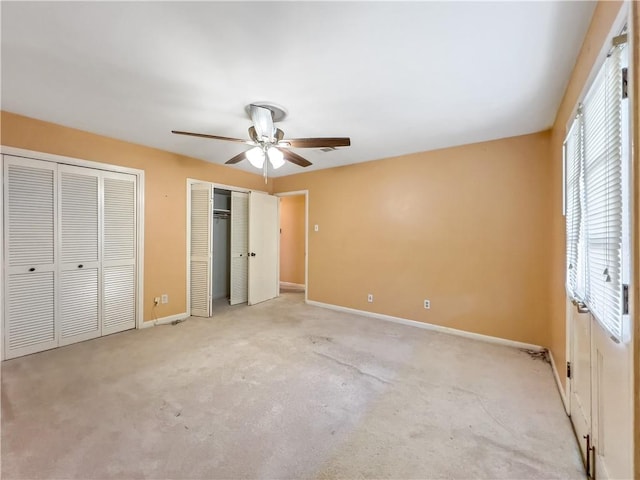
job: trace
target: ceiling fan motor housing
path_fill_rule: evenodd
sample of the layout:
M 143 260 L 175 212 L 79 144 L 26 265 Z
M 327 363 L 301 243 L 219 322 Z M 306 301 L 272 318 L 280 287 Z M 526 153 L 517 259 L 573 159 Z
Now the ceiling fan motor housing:
M 287 115 L 287 111 L 283 107 L 267 102 L 253 102 L 245 107 L 245 111 L 250 119 L 252 118 L 251 113 L 251 107 L 252 105 L 264 108 L 270 110 L 272 114 L 272 118 L 273 122 L 279 122 L 284 120 Z

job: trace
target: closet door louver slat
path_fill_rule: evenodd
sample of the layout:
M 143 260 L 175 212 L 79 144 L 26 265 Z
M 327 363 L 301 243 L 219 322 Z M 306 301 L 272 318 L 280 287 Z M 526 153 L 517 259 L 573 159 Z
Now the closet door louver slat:
M 98 208 L 98 175 L 89 169 L 73 169 L 73 172 L 86 171 L 81 173 L 72 173 L 66 165 L 60 167 L 61 229 L 61 263 L 98 262 L 99 215 Z
M 191 277 L 190 302 L 191 315 L 195 316 L 210 317 L 212 246 L 211 232 L 212 212 L 212 186 L 208 184 L 192 184 L 191 188 L 190 243 L 190 256 L 191 264 L 190 273 Z
M 134 265 L 116 266 L 104 267 L 104 294 L 106 299 L 103 314 L 103 332 L 107 333 L 111 333 L 135 327 L 135 269 Z
M 207 316 L 208 305 L 208 294 L 205 288 L 198 287 L 203 285 L 207 286 L 207 263 L 203 261 L 191 261 L 191 282 L 192 286 L 191 291 L 191 314 L 195 316 Z
M 30 161 L 30 165 L 21 165 L 8 162 L 6 176 L 8 184 L 7 193 L 8 210 L 7 214 L 8 226 L 8 266 L 17 266 L 54 264 L 54 230 L 55 226 L 54 205 L 54 178 L 55 172 L 45 163 L 44 168 L 35 166 Z
M 7 302 L 7 315 L 8 330 L 5 334 L 7 338 L 7 359 L 57 346 L 55 328 L 54 271 L 47 272 L 36 272 L 32 274 L 14 274 L 9 276 Z
M 61 272 L 60 287 L 61 345 L 80 341 L 80 336 L 84 339 L 93 338 L 100 335 L 100 329 L 98 309 L 98 269 L 76 271 L 68 270 Z

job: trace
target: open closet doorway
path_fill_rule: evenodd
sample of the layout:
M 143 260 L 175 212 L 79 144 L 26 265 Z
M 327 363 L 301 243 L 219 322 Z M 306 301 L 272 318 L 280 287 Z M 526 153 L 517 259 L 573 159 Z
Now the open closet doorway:
M 230 273 L 231 259 L 230 255 L 231 233 L 231 191 L 214 187 L 213 218 L 212 232 L 213 242 L 212 289 L 212 298 L 213 302 L 226 301 L 230 298 Z
M 189 316 L 212 317 L 214 303 L 235 305 L 242 303 L 252 305 L 278 297 L 278 243 L 279 239 L 278 198 L 263 192 L 187 179 L 187 302 Z
M 279 279 L 281 292 L 304 292 L 305 301 L 307 297 L 308 277 L 307 255 L 308 247 L 308 191 L 297 191 L 276 194 L 280 199 L 280 248 Z

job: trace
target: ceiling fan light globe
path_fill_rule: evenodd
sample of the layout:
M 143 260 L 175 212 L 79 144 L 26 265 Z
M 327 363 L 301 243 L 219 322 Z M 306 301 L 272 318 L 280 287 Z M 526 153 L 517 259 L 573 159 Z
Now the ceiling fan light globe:
M 274 147 L 270 147 L 267 152 L 267 155 L 271 164 L 274 169 L 277 169 L 284 165 L 285 161 L 284 160 L 283 153 L 278 149 Z
M 256 168 L 261 169 L 264 163 L 265 157 L 263 150 L 259 147 L 254 147 L 246 152 L 245 155 L 248 161 Z

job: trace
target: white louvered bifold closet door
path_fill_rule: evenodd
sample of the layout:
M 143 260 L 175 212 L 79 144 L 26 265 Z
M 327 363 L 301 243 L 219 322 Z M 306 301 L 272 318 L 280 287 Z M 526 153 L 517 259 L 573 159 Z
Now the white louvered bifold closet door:
M 56 260 L 55 243 L 57 210 L 56 205 L 56 164 L 8 156 L 4 156 L 5 273 L 5 313 L 4 352 L 7 359 L 55 347 L 58 343 L 58 334 L 56 322 L 55 267 Z
M 103 198 L 103 231 L 102 272 L 102 336 L 136 327 L 136 258 L 137 254 L 136 221 L 136 176 L 127 174 L 111 172 L 102 172 Z
M 212 191 L 212 184 L 191 184 L 190 247 L 190 308 L 192 316 L 211 317 L 211 288 L 212 266 Z
M 60 346 L 100 336 L 99 285 L 100 272 L 99 255 L 100 222 L 99 201 L 99 171 L 92 169 L 59 164 L 58 171 L 58 185 L 60 221 L 59 236 L 59 298 Z
M 230 245 L 230 304 L 233 305 L 247 302 L 248 298 L 248 194 L 239 192 L 231 192 L 231 222 Z

